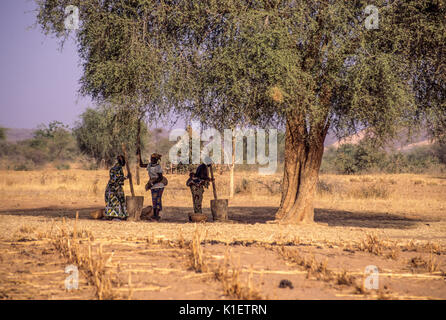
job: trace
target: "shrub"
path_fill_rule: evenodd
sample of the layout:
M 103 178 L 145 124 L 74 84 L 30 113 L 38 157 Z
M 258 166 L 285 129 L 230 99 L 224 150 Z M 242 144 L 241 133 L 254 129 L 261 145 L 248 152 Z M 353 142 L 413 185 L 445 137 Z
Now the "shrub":
M 27 161 L 22 161 L 14 165 L 13 169 L 16 171 L 30 171 L 34 169 L 35 169 L 35 165 L 33 161 L 31 160 L 25 160 Z
M 80 121 L 77 122 L 74 129 L 74 134 L 79 148 L 83 154 L 95 159 L 99 163 L 103 158 L 109 166 L 113 165 L 116 158 L 121 152 L 121 144 L 126 142 L 128 150 L 127 151 L 129 155 L 134 155 L 136 151 L 134 147 L 137 136 L 138 115 L 133 111 L 129 111 L 113 108 L 107 105 L 103 105 L 95 109 L 89 108 L 80 116 Z M 141 123 L 141 148 L 143 151 L 146 141 L 142 138 L 147 136 L 148 132 L 147 127 L 144 123 Z
M 70 169 L 70 165 L 65 163 L 60 164 L 56 165 L 56 169 L 61 170 L 68 170 Z
M 99 169 L 99 165 L 95 162 L 86 162 L 88 163 L 83 163 L 82 168 L 82 169 L 87 170 L 97 170 Z
M 245 178 L 242 178 L 241 183 L 236 186 L 235 191 L 236 195 L 238 193 L 244 193 L 250 191 L 251 186 L 250 181 Z
M 36 168 L 36 166 L 41 166 L 49 162 L 56 161 L 73 161 L 79 154 L 76 142 L 68 127 L 59 122 L 50 122 L 48 126 L 41 125 L 38 130 L 36 130 L 33 138 L 12 143 L 4 141 L 0 141 L 0 156 L 6 158 L 8 162 L 12 163 L 11 167 L 15 170 L 31 170 Z
M 345 174 L 356 174 L 362 172 L 369 172 L 373 170 L 379 170 L 382 168 L 386 155 L 384 151 L 373 147 L 369 141 L 365 140 L 358 145 L 348 144 L 341 145 L 337 150 L 334 164 L 337 172 Z
M 331 184 L 330 184 L 323 180 L 319 180 L 317 184 L 317 192 L 320 194 L 333 194 L 334 190 L 334 186 Z
M 370 199 L 368 198 L 377 199 L 388 199 L 391 193 L 389 189 L 389 188 L 382 184 L 371 184 L 373 185 L 363 186 L 357 189 L 350 191 L 350 196 L 361 199 Z

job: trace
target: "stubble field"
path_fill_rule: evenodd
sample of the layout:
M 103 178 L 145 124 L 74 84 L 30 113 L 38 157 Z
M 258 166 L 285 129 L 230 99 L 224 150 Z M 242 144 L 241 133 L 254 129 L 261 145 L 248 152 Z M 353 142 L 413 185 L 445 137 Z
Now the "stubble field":
M 236 172 L 236 194 L 229 202 L 229 222 L 212 222 L 209 206 L 212 190 L 206 190 L 203 203 L 209 222 L 196 224 L 188 222 L 188 213 L 193 212 L 190 192 L 185 185 L 186 175 L 167 175 L 169 183 L 164 193 L 161 222 L 117 222 L 91 219 L 89 213 L 104 206 L 104 190 L 108 180 L 108 171 L 58 170 L 24 172 L 0 170 L 0 298 L 5 299 L 386 299 L 446 299 L 446 176 L 418 175 L 369 175 L 355 176 L 321 175 L 315 205 L 315 225 L 290 226 L 270 223 L 280 202 L 280 175 L 260 176 L 254 173 Z M 79 284 L 77 290 L 65 290 L 65 268 L 70 265 L 78 266 Z M 216 176 L 218 195 L 227 198 L 229 177 L 226 173 Z M 145 195 L 145 205 L 151 204 L 150 194 L 145 192 L 142 184 L 136 187 L 136 195 Z M 376 266 L 379 272 L 376 276 L 365 273 L 366 266 Z M 378 289 L 367 289 L 371 278 L 378 280 Z M 127 183 L 124 192 L 130 194 Z M 143 182 L 147 173 L 141 172 Z

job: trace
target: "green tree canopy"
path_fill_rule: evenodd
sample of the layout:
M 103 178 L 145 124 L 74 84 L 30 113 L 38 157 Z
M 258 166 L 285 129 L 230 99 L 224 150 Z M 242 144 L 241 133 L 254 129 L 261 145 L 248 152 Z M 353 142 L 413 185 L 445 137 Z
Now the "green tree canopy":
M 34 137 L 27 142 L 31 148 L 45 152 L 49 161 L 60 160 L 73 160 L 78 153 L 77 147 L 71 131 L 68 126 L 58 121 L 51 121 L 48 125 L 42 124 L 38 128 L 34 133 Z
M 80 121 L 77 122 L 74 129 L 74 134 L 81 152 L 95 159 L 99 165 L 103 159 L 108 166 L 113 165 L 118 155 L 122 153 L 121 143 L 126 143 L 128 153 L 132 155 L 136 153 L 136 147 L 134 143 L 137 139 L 138 131 L 137 127 L 140 118 L 136 111 L 130 112 L 126 109 L 117 109 L 110 106 L 102 106 L 96 109 L 88 108 L 80 117 Z M 141 122 L 141 142 L 143 147 L 146 142 L 147 128 L 145 124 Z

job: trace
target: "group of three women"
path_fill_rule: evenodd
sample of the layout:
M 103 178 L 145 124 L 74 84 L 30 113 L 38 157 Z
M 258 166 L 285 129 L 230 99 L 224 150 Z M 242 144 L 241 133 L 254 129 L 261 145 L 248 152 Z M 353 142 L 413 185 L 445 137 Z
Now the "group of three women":
M 124 182 L 129 177 L 124 175 L 123 168 L 125 165 L 125 158 L 121 155 L 117 157 L 117 162 L 110 170 L 110 178 L 105 191 L 105 200 L 106 204 L 105 211 L 105 218 L 118 221 L 127 219 L 128 215 L 126 210 L 125 197 L 123 188 Z M 161 155 L 156 153 L 151 154 L 150 163 L 146 164 L 142 162 L 140 149 L 137 152 L 140 167 L 148 169 L 149 180 L 146 186 L 146 191 L 151 190 L 152 200 L 153 215 L 151 219 L 155 221 L 159 221 L 162 208 L 162 197 L 167 181 L 163 176 L 162 168 L 160 164 Z M 206 158 L 204 163 L 199 166 L 195 173 L 191 173 L 186 185 L 190 188 L 192 195 L 194 207 L 194 213 L 202 213 L 202 209 L 201 205 L 203 196 L 204 188 L 208 187 L 210 179 L 208 174 L 207 167 L 211 164 L 210 159 Z

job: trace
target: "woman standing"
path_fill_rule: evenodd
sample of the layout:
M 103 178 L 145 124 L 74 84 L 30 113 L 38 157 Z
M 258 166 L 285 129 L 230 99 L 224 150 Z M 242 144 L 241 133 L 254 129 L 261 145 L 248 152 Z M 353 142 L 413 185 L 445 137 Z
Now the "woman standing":
M 150 180 L 146 185 L 146 191 L 150 189 L 152 196 L 152 203 L 154 216 L 153 217 L 154 220 L 159 221 L 160 217 L 159 215 L 162 210 L 162 196 L 165 186 L 163 182 L 163 178 L 162 169 L 160 163 L 161 155 L 157 153 L 153 153 L 151 156 L 150 162 L 149 164 L 145 164 L 142 162 L 140 150 L 138 148 L 137 155 L 138 153 L 140 167 L 147 168 Z
M 208 168 L 211 164 L 210 158 L 206 157 L 203 163 L 199 165 L 195 173 L 191 172 L 189 178 L 186 183 L 186 186 L 190 187 L 191 192 L 193 201 L 194 210 L 194 214 L 202 214 L 202 204 L 204 189 L 209 187 L 209 182 L 213 180 L 208 176 Z M 189 216 L 189 221 L 192 221 L 191 216 Z
M 105 191 L 105 200 L 106 204 L 105 211 L 105 215 L 106 219 L 112 219 L 123 220 L 127 219 L 128 214 L 126 210 L 125 197 L 123 187 L 125 178 L 122 167 L 125 165 L 125 158 L 121 155 L 117 157 L 117 163 L 111 168 L 109 172 L 110 178 Z

